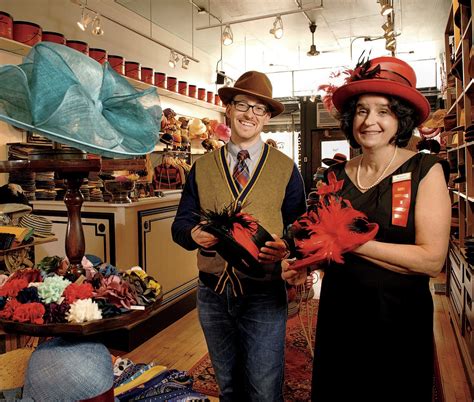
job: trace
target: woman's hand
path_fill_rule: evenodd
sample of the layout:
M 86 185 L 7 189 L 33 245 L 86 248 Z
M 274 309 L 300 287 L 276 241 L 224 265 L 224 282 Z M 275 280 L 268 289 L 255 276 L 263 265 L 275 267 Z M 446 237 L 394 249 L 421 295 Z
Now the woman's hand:
M 205 248 L 209 248 L 216 244 L 218 240 L 215 236 L 207 232 L 203 231 L 199 225 L 197 225 L 192 229 L 191 234 L 192 239 L 201 247 Z
M 290 266 L 294 263 L 295 259 L 284 259 L 281 264 L 282 268 L 282 272 L 281 277 L 287 282 L 291 285 L 301 285 L 305 283 L 308 275 L 306 269 L 298 270 L 292 270 Z

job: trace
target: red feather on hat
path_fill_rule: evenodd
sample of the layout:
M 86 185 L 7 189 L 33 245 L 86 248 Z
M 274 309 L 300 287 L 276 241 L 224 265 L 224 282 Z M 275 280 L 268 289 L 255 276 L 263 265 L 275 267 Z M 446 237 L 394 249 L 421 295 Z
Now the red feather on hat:
M 291 269 L 301 269 L 319 263 L 333 261 L 340 263 L 344 263 L 343 254 L 356 248 L 368 241 L 374 239 L 378 229 L 378 225 L 374 223 L 369 223 L 365 214 L 353 208 L 350 202 L 340 197 L 337 193 L 342 188 L 343 180 L 337 181 L 334 171 L 328 174 L 328 183 L 317 190 L 321 197 L 315 207 L 296 220 L 291 229 L 299 258 L 291 265 Z

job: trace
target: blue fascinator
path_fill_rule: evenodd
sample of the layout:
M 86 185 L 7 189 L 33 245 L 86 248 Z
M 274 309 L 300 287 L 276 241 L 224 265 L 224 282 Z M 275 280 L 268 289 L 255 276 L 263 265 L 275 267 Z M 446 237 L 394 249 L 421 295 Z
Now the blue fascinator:
M 65 46 L 48 42 L 41 42 L 34 46 L 21 65 L 5 65 L 0 67 L 0 119 L 19 128 L 37 132 L 54 141 L 93 153 L 109 157 L 124 157 L 142 155 L 152 151 L 159 136 L 162 110 L 156 88 L 138 91 L 106 63 L 102 65 L 82 53 Z

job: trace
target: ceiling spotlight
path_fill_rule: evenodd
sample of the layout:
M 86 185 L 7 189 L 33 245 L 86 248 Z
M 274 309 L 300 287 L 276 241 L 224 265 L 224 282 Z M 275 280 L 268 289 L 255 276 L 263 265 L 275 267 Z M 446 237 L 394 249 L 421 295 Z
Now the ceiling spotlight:
M 274 22 L 273 21 L 273 25 L 272 29 L 270 29 L 269 33 L 273 35 L 276 39 L 281 39 L 283 36 L 284 31 L 283 30 L 283 23 L 281 17 L 282 16 L 277 16 Z
M 104 35 L 104 31 L 101 26 L 101 23 L 99 14 L 97 14 L 94 18 L 92 28 L 92 33 L 93 35 L 100 36 Z
M 83 31 L 85 31 L 90 23 L 92 22 L 92 17 L 85 11 L 85 7 L 83 6 L 80 20 L 77 23 L 78 27 Z
M 226 25 L 224 30 L 222 34 L 222 44 L 225 46 L 231 45 L 233 42 L 233 34 L 230 25 Z
M 175 50 L 170 50 L 170 54 L 169 61 L 168 63 L 171 68 L 175 68 L 176 64 L 179 60 L 179 59 L 178 55 L 173 51 Z
M 391 4 L 391 0 L 379 0 L 379 2 L 381 6 L 381 15 L 385 16 L 389 14 L 393 11 L 393 7 Z
M 184 69 L 188 69 L 188 64 L 189 66 L 190 61 L 187 56 L 183 56 L 182 61 L 181 67 Z

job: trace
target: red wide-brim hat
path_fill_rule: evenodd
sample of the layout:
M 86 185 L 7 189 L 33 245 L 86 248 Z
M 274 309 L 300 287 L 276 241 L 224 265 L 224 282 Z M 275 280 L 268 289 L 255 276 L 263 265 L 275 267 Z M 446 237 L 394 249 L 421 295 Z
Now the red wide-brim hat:
M 348 100 L 354 97 L 369 93 L 393 96 L 402 99 L 411 105 L 416 111 L 418 116 L 417 125 L 421 124 L 428 118 L 430 111 L 430 104 L 424 95 L 416 89 L 416 76 L 412 67 L 405 62 L 395 57 L 380 57 L 367 61 L 371 64 L 366 71 L 368 78 L 360 77 L 356 68 L 351 76 L 347 80 L 345 84 L 335 90 L 332 97 L 332 102 L 340 113 Z M 371 76 L 370 72 L 374 71 L 378 69 L 380 70 Z

